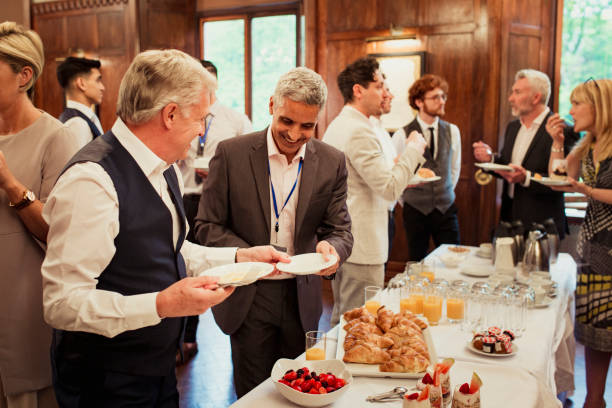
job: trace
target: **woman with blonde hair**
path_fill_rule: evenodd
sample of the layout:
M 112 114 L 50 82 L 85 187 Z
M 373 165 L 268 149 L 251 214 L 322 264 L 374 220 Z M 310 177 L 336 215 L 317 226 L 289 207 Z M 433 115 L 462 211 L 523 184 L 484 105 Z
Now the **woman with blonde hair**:
M 612 300 L 610 287 L 612 280 L 612 79 L 590 79 L 573 90 L 570 99 L 572 106 L 570 113 L 575 123 L 574 130 L 587 133 L 567 157 L 567 170 L 569 186 L 554 188 L 562 191 L 582 193 L 588 197 L 588 205 L 584 222 L 579 235 L 577 252 L 583 265 L 579 271 L 576 293 L 576 315 L 575 330 L 576 338 L 585 345 L 585 352 L 587 396 L 584 404 L 584 408 L 596 408 L 605 407 L 604 394 L 607 376 L 612 354 L 612 312 L 608 306 Z M 548 172 L 552 173 L 553 160 L 563 158 L 563 122 L 559 115 L 553 115 L 547 123 L 546 129 L 553 139 Z M 577 181 L 581 175 L 583 182 Z
M 56 179 L 71 156 L 76 152 L 77 146 L 74 136 L 58 121 L 46 113 L 35 108 L 28 95 L 42 71 L 44 58 L 42 42 L 36 33 L 12 22 L 2 22 L 0 26 L 0 266 L 0 358 L 0 408 L 32 408 L 57 406 L 51 384 L 50 348 L 52 329 L 43 321 L 41 266 L 45 254 L 40 243 L 45 243 L 48 227 L 42 217 L 42 207 Z

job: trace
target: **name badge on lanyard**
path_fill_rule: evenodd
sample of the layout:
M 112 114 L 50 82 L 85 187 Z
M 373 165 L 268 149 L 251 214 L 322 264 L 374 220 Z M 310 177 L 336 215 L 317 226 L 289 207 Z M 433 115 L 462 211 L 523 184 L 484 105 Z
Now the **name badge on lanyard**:
M 275 235 L 275 240 L 279 231 L 279 217 L 282 212 L 290 199 L 296 187 L 303 164 L 303 159 L 300 158 L 297 175 L 292 187 L 282 207 L 279 212 L 277 205 L 276 200 L 275 190 L 272 181 L 271 177 L 269 159 L 268 160 L 268 174 L 270 178 L 270 183 L 272 195 L 273 205 L 275 217 L 276 220 L 274 229 L 276 234 Z

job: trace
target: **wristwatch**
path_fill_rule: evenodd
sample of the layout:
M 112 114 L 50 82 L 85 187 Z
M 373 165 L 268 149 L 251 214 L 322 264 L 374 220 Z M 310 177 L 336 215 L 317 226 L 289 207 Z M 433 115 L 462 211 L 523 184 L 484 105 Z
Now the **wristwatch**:
M 36 197 L 34 193 L 30 190 L 26 189 L 26 191 L 24 192 L 22 200 L 19 202 L 14 204 L 14 203 L 9 202 L 9 206 L 13 207 L 17 210 L 20 210 L 26 207 L 32 203 L 36 200 Z

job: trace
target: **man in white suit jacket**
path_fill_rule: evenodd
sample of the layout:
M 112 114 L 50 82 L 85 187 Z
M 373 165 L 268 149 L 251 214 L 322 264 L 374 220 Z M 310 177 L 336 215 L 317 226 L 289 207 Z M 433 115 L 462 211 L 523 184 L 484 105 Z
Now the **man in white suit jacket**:
M 332 326 L 338 322 L 342 313 L 364 303 L 364 287 L 372 285 L 383 287 L 384 281 L 384 265 L 388 256 L 388 221 L 387 210 L 388 202 L 398 199 L 419 167 L 425 162 L 423 155 L 426 143 L 421 134 L 413 132 L 406 141 L 407 147 L 402 155 L 397 158 L 395 165 L 390 165 L 385 158 L 381 144 L 368 117 L 381 114 L 383 101 L 386 91 L 378 62 L 372 58 L 361 58 L 346 67 L 339 75 L 337 81 L 345 102 L 343 109 L 327 128 L 323 140 L 345 153 L 348 172 L 348 189 L 347 206 L 351 216 L 354 241 L 352 254 L 343 265 L 332 284 L 334 303 L 331 321 Z

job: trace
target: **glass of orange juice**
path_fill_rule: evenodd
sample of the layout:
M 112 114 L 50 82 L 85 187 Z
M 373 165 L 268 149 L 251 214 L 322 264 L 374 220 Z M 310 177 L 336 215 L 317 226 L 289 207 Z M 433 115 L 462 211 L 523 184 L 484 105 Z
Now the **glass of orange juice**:
M 438 285 L 432 284 L 428 286 L 423 303 L 423 314 L 428 320 L 430 325 L 438 325 L 440 320 L 442 316 L 442 309 L 444 298 L 443 289 Z
M 322 331 L 307 331 L 305 337 L 306 335 L 306 360 L 326 360 L 326 333 Z
M 367 286 L 364 290 L 364 296 L 365 306 L 368 311 L 372 314 L 376 316 L 377 315 L 377 311 L 381 306 L 380 296 L 381 294 L 381 288 L 377 286 Z

